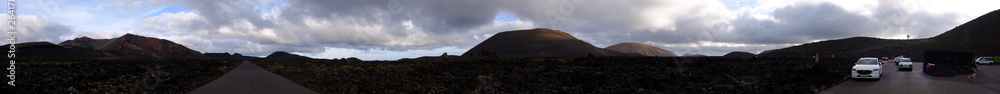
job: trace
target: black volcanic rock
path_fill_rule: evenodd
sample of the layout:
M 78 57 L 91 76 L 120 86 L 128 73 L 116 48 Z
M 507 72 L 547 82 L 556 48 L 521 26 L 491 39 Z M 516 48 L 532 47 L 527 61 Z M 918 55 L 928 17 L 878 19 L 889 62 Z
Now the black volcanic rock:
M 314 59 L 309 57 L 293 54 L 287 52 L 281 51 L 277 51 L 265 57 L 265 59 Z
M 725 57 L 738 57 L 742 58 L 751 57 L 757 56 L 755 54 L 747 52 L 735 51 L 733 52 L 728 53 L 722 56 Z
M 472 48 L 462 55 L 464 57 L 474 57 L 482 52 L 491 52 L 500 57 L 583 57 L 592 54 L 596 56 L 619 56 L 623 54 L 621 53 L 602 49 L 594 46 L 588 43 L 578 39 L 567 33 L 561 31 L 542 28 L 537 29 L 509 31 L 498 33 Z
M 15 44 L 14 47 L 16 47 L 15 58 L 24 59 L 77 59 L 100 58 L 112 58 L 117 57 L 109 53 L 88 48 L 72 47 L 66 47 L 57 45 L 47 42 L 28 42 L 24 43 Z M 4 51 L 9 51 L 11 44 L 8 44 L 1 47 Z M 7 58 L 5 55 L 3 58 Z
M 664 56 L 668 57 L 677 56 L 677 55 L 670 51 L 659 48 L 654 46 L 638 43 L 628 42 L 624 42 L 626 43 L 621 43 L 606 47 L 604 49 L 618 52 L 623 53 L 629 53 L 640 54 L 643 56 L 649 56 L 664 57 Z
M 923 59 L 924 51 L 931 50 L 946 50 L 953 51 L 972 52 L 978 56 L 996 56 L 1000 55 L 1000 36 L 1000 18 L 1000 10 L 995 10 L 954 28 L 946 32 L 931 38 L 922 39 L 900 40 L 871 38 L 867 37 L 858 37 L 817 42 L 811 43 L 785 48 L 766 51 L 761 53 L 759 56 L 797 57 L 812 56 L 818 53 L 821 56 L 852 57 L 876 57 L 897 56 L 901 55 L 919 61 Z

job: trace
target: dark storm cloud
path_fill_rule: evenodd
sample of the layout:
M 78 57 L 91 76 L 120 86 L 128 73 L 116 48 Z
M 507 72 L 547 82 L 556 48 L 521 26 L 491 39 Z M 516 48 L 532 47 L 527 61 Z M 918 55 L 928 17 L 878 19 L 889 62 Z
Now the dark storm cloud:
M 363 50 L 370 49 L 404 50 L 440 48 L 446 46 L 470 46 L 474 36 L 515 29 L 502 27 L 530 27 L 530 23 L 495 23 L 493 19 L 500 9 L 495 7 L 492 0 L 421 1 L 413 0 L 400 0 L 396 1 L 378 0 L 300 0 L 278 1 L 259 0 L 255 1 L 218 1 L 188 0 L 179 2 L 149 2 L 158 5 L 182 4 L 195 12 L 168 13 L 146 19 L 141 22 L 140 28 L 142 32 L 154 32 L 178 35 L 193 35 L 209 39 L 234 39 L 266 46 L 260 48 L 267 50 L 281 50 L 312 53 L 322 52 L 325 47 L 346 48 Z M 211 48 L 219 48 L 230 47 L 225 43 L 215 43 L 205 48 L 213 52 L 220 52 Z M 291 45 L 286 47 L 278 45 Z M 252 52 L 263 53 L 256 50 Z
M 308 18 L 313 18 L 320 20 L 342 19 L 346 17 L 358 17 L 362 18 L 361 23 L 394 24 L 404 21 L 412 21 L 414 25 L 424 28 L 428 31 L 436 33 L 444 33 L 465 31 L 472 28 L 481 26 L 492 23 L 493 20 L 498 10 L 484 0 L 461 0 L 439 1 L 396 0 L 395 1 L 377 0 L 289 0 L 287 2 L 289 7 L 281 10 L 282 20 L 287 20 L 294 24 L 301 23 Z
M 907 9 L 895 8 L 886 3 L 875 10 L 873 15 L 866 15 L 856 12 L 847 11 L 841 6 L 826 2 L 812 4 L 798 4 L 776 9 L 772 14 L 775 20 L 764 20 L 741 15 L 739 18 L 732 21 L 733 33 L 726 33 L 723 37 L 719 37 L 722 41 L 727 42 L 763 44 L 776 44 L 803 43 L 815 40 L 837 39 L 860 36 L 874 37 L 887 36 L 902 34 L 914 35 L 914 37 L 929 37 L 945 31 L 956 24 L 957 14 L 933 14 L 917 12 L 918 13 L 906 13 Z
M 203 24 L 197 26 L 204 26 L 215 27 L 229 25 L 235 24 L 233 20 L 247 20 L 255 26 L 262 27 L 273 27 L 274 23 L 268 22 L 261 18 L 261 14 L 260 12 L 264 10 L 255 5 L 269 4 L 267 2 L 260 0 L 188 0 L 182 4 L 185 7 L 197 10 L 199 14 L 203 17 L 205 17 L 209 24 Z
M 741 17 L 734 22 L 734 31 L 735 35 L 731 35 L 731 37 L 722 37 L 729 39 L 728 42 L 751 43 L 780 44 L 795 43 L 803 43 L 813 41 L 811 40 L 842 38 L 857 36 L 873 36 L 879 31 L 872 18 L 849 12 L 837 5 L 830 3 L 820 3 L 818 4 L 799 4 L 787 7 L 776 9 L 773 14 L 774 20 L 758 20 L 747 17 Z
M 802 3 L 778 8 L 767 14 L 771 18 L 759 18 L 747 13 L 730 14 L 734 17 L 730 19 L 725 17 L 696 15 L 699 13 L 693 13 L 687 17 L 681 17 L 675 18 L 675 22 L 680 23 L 673 26 L 677 30 L 654 30 L 650 31 L 620 27 L 614 27 L 619 23 L 593 23 L 582 25 L 578 27 L 568 27 L 569 30 L 579 30 L 575 32 L 587 32 L 604 40 L 595 41 L 599 43 L 615 43 L 623 41 L 650 41 L 664 43 L 694 43 L 698 41 L 709 41 L 750 44 L 795 44 L 809 42 L 815 40 L 837 39 L 860 36 L 877 37 L 889 36 L 899 34 L 908 34 L 917 37 L 930 37 L 951 28 L 950 26 L 956 25 L 957 14 L 953 13 L 937 14 L 922 12 L 905 12 L 910 10 L 895 7 L 890 3 L 882 5 L 874 11 L 874 15 L 867 15 L 857 12 L 845 10 L 842 6 L 827 2 L 819 2 L 815 3 Z M 582 18 L 573 20 L 580 22 L 591 22 L 602 19 L 598 18 Z M 617 15 L 627 17 L 634 13 L 616 14 Z M 589 26 L 602 26 L 600 27 L 587 27 Z M 615 18 L 603 18 L 607 19 L 617 19 Z M 719 22 L 716 20 L 724 20 Z M 610 28 L 604 26 L 612 26 Z

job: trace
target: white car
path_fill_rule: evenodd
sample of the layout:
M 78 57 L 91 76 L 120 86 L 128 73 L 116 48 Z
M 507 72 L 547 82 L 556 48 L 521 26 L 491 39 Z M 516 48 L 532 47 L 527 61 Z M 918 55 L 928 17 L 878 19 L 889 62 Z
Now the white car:
M 896 56 L 898 57 L 894 57 L 891 61 L 893 63 L 897 65 L 899 65 L 900 60 L 906 58 L 902 56 Z
M 992 57 L 980 57 L 978 58 L 974 61 L 980 64 L 987 64 L 992 65 L 994 62 L 994 58 Z
M 880 63 L 878 58 L 872 58 L 868 57 L 870 58 L 861 58 L 854 64 L 856 65 L 852 67 L 852 73 L 851 77 L 854 78 L 870 78 L 879 79 L 882 73 L 882 64 Z
M 903 68 L 911 69 L 913 68 L 913 64 L 910 58 L 899 58 L 901 59 L 897 59 L 897 61 L 896 61 L 898 65 L 896 66 L 900 69 L 905 69 Z

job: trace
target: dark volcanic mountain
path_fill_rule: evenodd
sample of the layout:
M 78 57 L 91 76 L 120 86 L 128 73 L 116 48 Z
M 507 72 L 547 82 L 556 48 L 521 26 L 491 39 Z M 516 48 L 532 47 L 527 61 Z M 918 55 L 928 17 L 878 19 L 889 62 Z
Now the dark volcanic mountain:
M 623 53 L 631 53 L 640 54 L 644 56 L 655 56 L 659 57 L 668 56 L 668 57 L 677 56 L 677 55 L 670 51 L 669 51 L 653 46 L 640 43 L 628 42 L 624 42 L 626 43 L 621 43 L 606 47 L 604 49 L 618 52 Z
M 314 59 L 309 57 L 293 54 L 287 52 L 281 51 L 277 51 L 265 57 L 265 59 Z
M 481 52 L 486 52 L 495 53 L 496 56 L 501 57 L 583 57 L 589 54 L 596 56 L 620 56 L 624 54 L 607 50 L 596 47 L 588 43 L 578 39 L 567 33 L 561 31 L 542 28 L 526 30 L 509 31 L 498 33 L 467 51 L 461 56 L 468 57 L 477 55 Z
M 818 53 L 822 56 L 851 57 L 874 57 L 895 56 L 902 55 L 906 57 L 910 57 L 916 60 L 922 60 L 923 51 L 928 50 L 936 50 L 957 51 L 970 52 L 974 53 L 978 56 L 996 56 L 1000 55 L 1000 36 L 1000 18 L 1000 10 L 996 10 L 963 24 L 935 37 L 923 39 L 903 40 L 882 39 L 866 37 L 857 37 L 844 39 L 832 40 L 811 43 L 785 48 L 766 51 L 761 53 L 760 56 L 790 56 L 794 57 L 807 56 L 812 56 Z
M 71 47 L 89 48 L 113 54 L 115 56 L 126 58 L 159 58 L 182 59 L 203 58 L 207 57 L 197 51 L 192 50 L 184 46 L 171 41 L 162 39 L 147 37 L 131 34 L 126 34 L 120 37 L 111 39 L 93 39 L 86 37 L 77 38 L 73 40 L 69 40 L 59 43 L 59 45 Z
M 61 46 L 47 42 L 28 42 L 26 43 L 15 44 L 16 50 L 16 54 L 15 58 L 38 59 L 71 59 L 94 58 L 108 58 L 117 57 L 109 53 L 108 53 L 88 48 L 74 47 L 67 47 Z M 9 51 L 11 45 L 8 44 L 1 47 L 4 51 Z M 5 55 L 3 58 L 7 58 Z
M 728 53 L 722 56 L 725 57 L 745 57 L 743 58 L 748 57 L 752 57 L 756 56 L 755 54 L 747 52 L 735 51 L 733 52 Z
M 244 56 L 243 55 L 238 53 L 230 54 L 227 52 L 225 53 L 204 53 L 205 56 L 209 58 L 216 59 L 253 59 L 258 58 L 260 57 Z

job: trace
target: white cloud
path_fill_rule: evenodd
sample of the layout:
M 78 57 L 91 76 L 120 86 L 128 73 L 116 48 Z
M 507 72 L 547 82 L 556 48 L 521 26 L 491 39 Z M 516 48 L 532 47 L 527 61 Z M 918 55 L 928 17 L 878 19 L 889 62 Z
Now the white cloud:
M 0 25 L 5 27 L 0 31 L 4 35 L 4 39 L 7 39 L 7 36 L 14 34 L 17 43 L 31 42 L 46 41 L 56 43 L 64 41 L 59 38 L 64 35 L 69 34 L 72 28 L 68 26 L 42 19 L 37 16 L 33 15 L 16 15 L 15 32 L 17 33 L 8 33 L 9 29 L 10 23 L 6 22 Z M 9 18 L 10 15 L 6 14 L 0 14 L 0 18 Z

